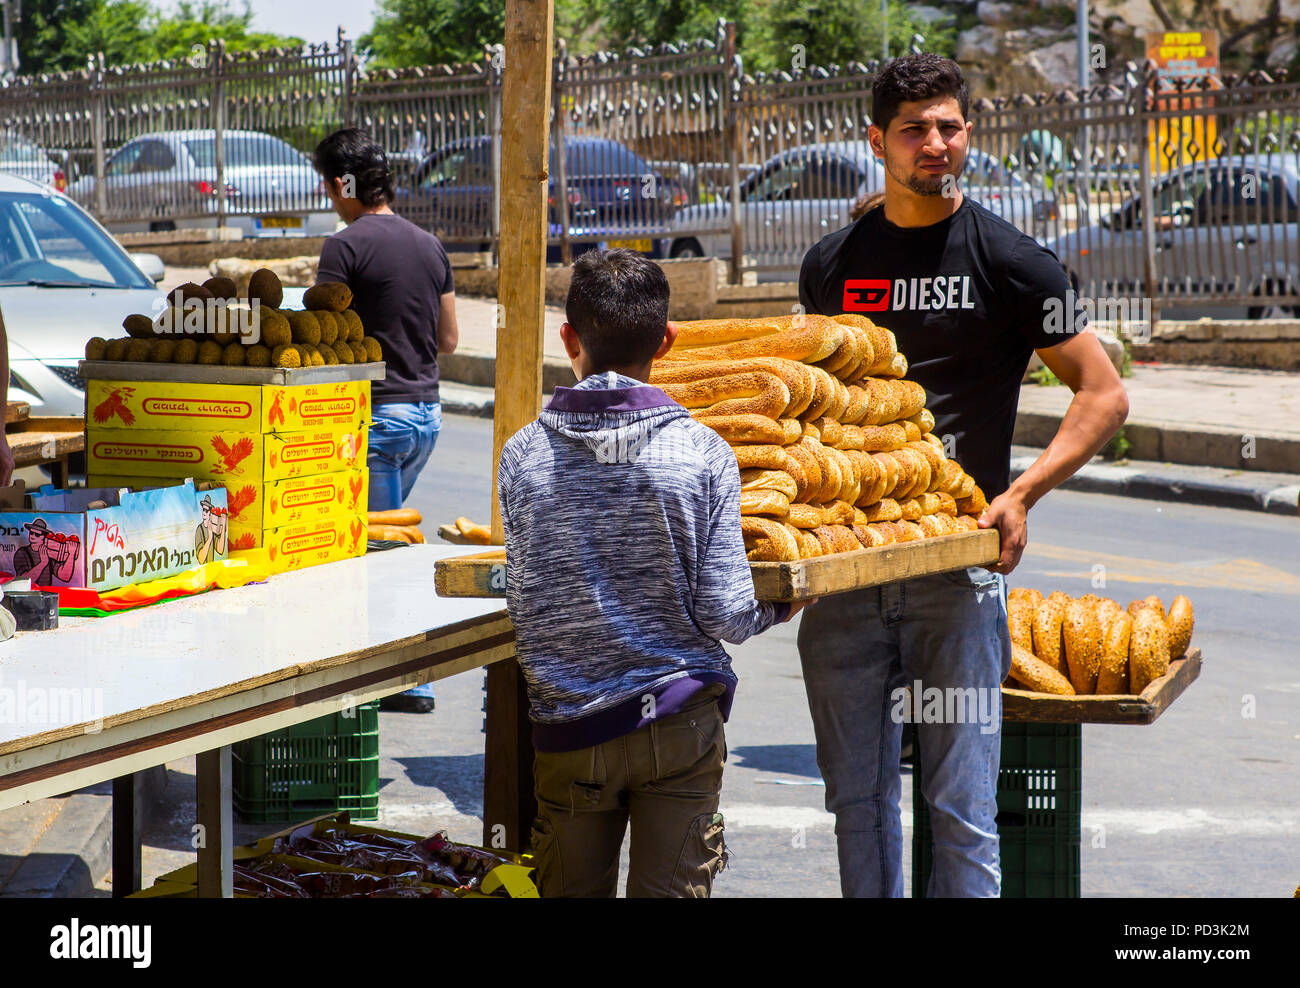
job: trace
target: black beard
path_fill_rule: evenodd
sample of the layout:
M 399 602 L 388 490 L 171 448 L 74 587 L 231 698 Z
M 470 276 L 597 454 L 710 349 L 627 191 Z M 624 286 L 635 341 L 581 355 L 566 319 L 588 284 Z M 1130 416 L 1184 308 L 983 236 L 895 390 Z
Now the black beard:
M 931 177 L 912 175 L 901 175 L 894 169 L 887 155 L 884 160 L 887 171 L 898 182 L 906 187 L 913 193 L 919 196 L 931 197 L 944 195 L 945 184 L 948 183 L 948 187 L 955 190 L 960 171 L 957 175 L 942 174 Z

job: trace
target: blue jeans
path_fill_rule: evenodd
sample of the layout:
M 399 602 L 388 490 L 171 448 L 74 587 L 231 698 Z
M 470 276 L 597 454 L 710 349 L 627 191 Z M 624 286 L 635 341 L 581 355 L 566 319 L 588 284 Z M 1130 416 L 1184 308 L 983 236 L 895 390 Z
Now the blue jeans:
M 912 719 L 919 737 L 924 796 L 930 808 L 935 848 L 928 897 L 998 897 L 1001 887 L 995 815 L 1001 727 L 1000 685 L 1012 664 L 1003 577 L 977 567 L 831 596 L 804 611 L 797 639 L 817 744 L 817 760 L 826 785 L 826 808 L 835 815 L 842 891 L 846 897 L 899 897 L 903 895 L 900 754 L 902 720 Z
M 440 403 L 418 403 L 384 404 L 374 406 L 369 430 L 367 466 L 369 470 L 369 511 L 379 511 L 400 508 L 410 493 L 435 446 L 442 424 Z
M 373 511 L 391 510 L 402 507 L 435 446 L 442 424 L 440 403 L 386 403 L 374 406 L 369 430 L 367 465 L 369 472 L 368 510 Z M 402 695 L 434 697 L 433 684 L 423 684 L 407 691 Z

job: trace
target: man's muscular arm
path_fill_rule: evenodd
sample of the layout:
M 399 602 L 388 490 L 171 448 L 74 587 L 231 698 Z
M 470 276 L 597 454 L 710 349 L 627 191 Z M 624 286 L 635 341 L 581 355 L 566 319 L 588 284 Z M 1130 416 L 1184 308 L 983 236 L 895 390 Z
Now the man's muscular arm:
M 1036 351 L 1047 367 L 1074 392 L 1074 397 L 1051 443 L 1034 463 L 1002 495 L 994 499 L 980 519 L 980 527 L 998 527 L 1002 537 L 1001 556 L 993 571 L 1009 574 L 1019 562 L 1027 540 L 1026 514 L 1038 500 L 1089 461 L 1125 422 L 1130 406 L 1120 377 L 1094 334 L 1087 330 L 1058 345 Z

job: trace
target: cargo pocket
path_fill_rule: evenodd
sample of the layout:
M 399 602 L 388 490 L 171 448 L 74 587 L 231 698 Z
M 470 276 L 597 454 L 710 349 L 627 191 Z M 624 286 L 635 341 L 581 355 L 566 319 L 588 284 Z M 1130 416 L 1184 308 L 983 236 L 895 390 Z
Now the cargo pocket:
M 724 820 L 721 812 L 698 816 L 689 830 L 683 845 L 673 877 L 672 896 L 687 898 L 705 898 L 710 897 L 713 879 L 725 869 L 729 857 L 724 838 Z
M 551 822 L 543 817 L 535 817 L 531 830 L 531 849 L 536 861 L 535 867 L 539 892 L 542 897 L 563 895 L 563 872 L 560 851 Z

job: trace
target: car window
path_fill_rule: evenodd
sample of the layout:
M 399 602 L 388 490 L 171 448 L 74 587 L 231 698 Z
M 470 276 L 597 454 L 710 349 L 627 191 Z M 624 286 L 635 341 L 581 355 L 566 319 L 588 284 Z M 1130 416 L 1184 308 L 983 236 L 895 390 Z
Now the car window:
M 469 156 L 468 150 L 457 150 L 446 153 L 436 160 L 426 172 L 419 183 L 421 188 L 429 188 L 444 185 L 459 185 L 464 184 L 460 178 L 466 170 L 465 166 Z
M 49 163 L 48 159 L 39 147 L 20 135 L 12 133 L 0 134 L 0 164 L 36 164 Z
M 136 163 L 140 156 L 143 148 L 143 143 L 136 143 L 121 149 L 109 162 L 106 168 L 106 176 L 111 177 L 126 175 L 134 171 Z
M 225 167 L 240 167 L 303 165 L 308 163 L 304 155 L 285 142 L 267 135 L 228 135 L 223 136 L 223 154 Z M 215 168 L 215 137 L 187 139 L 184 144 L 199 168 Z
M 118 247 L 74 204 L 60 196 L 0 194 L 0 285 L 26 284 L 29 280 L 90 287 L 149 288 L 154 287 L 129 261 Z
M 796 158 L 772 165 L 758 178 L 745 197 L 746 201 L 774 201 L 789 198 L 794 188 L 804 174 L 805 164 Z
M 817 155 L 808 159 L 801 173 L 791 190 L 790 198 L 803 200 L 848 199 L 855 197 L 856 191 L 863 180 L 862 174 L 845 160 L 833 155 Z
M 1197 203 L 1195 221 L 1202 225 L 1220 225 L 1225 223 L 1270 222 L 1293 222 L 1294 210 L 1290 205 L 1284 181 L 1278 176 L 1250 168 L 1240 169 L 1215 169 Z
M 1209 183 L 1204 168 L 1179 173 L 1156 190 L 1153 213 L 1153 228 L 1158 231 L 1191 225 L 1195 215 L 1198 201 Z M 1134 215 L 1140 218 L 1140 211 Z
M 134 170 L 138 173 L 166 171 L 171 170 L 175 164 L 175 158 L 173 152 L 163 143 L 156 141 L 143 142 Z
M 622 145 L 612 142 L 593 143 L 566 143 L 566 169 L 569 175 L 618 175 L 625 176 L 649 173 L 648 165 L 631 150 Z

